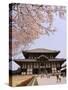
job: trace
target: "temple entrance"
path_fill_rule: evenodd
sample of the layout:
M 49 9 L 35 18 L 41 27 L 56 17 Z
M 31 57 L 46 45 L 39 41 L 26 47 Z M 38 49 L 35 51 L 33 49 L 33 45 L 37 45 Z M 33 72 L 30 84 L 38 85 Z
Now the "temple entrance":
M 33 74 L 47 74 L 47 70 L 45 68 L 41 68 L 37 69 L 39 68 L 34 68 L 32 71 Z
M 40 74 L 45 74 L 45 68 L 40 68 Z
M 50 68 L 46 68 L 47 72 L 48 73 L 52 73 L 52 69 Z
M 51 68 L 40 68 L 39 73 L 40 74 L 47 74 L 52 73 L 52 72 Z
M 39 69 L 38 68 L 34 68 L 32 72 L 34 74 L 39 74 Z
M 46 74 L 47 72 L 46 68 L 45 67 L 45 63 L 48 59 L 47 60 L 46 56 L 42 55 L 40 56 L 39 56 L 38 60 L 40 64 L 39 65 L 40 69 L 39 67 L 39 74 Z

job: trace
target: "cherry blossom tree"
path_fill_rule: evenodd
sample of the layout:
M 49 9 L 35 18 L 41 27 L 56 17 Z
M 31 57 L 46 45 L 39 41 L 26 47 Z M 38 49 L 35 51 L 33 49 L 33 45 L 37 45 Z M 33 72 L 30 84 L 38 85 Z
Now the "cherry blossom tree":
M 41 36 L 39 35 L 49 35 L 51 33 L 55 32 L 56 29 L 55 28 L 53 25 L 53 23 L 54 15 L 58 15 L 62 20 L 64 18 L 66 13 L 66 9 L 65 6 L 58 6 L 42 5 L 38 5 L 26 4 L 12 3 L 14 4 L 10 4 L 9 7 L 9 30 L 10 28 L 9 33 L 9 42 L 10 40 L 9 46 L 10 50 L 10 54 L 11 54 L 11 52 L 13 57 L 16 53 L 17 55 L 17 51 L 19 47 L 21 52 L 22 48 L 23 50 L 29 47 L 31 43 L 35 40 Z M 44 25 L 43 27 L 43 23 L 46 23 L 45 27 Z

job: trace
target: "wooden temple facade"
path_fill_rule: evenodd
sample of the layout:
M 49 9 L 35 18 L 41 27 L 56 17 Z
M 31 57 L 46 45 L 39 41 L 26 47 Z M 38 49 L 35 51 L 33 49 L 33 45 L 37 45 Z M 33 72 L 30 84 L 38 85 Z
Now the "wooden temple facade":
M 57 72 L 57 70 L 60 70 L 61 68 L 62 62 L 63 64 L 66 60 L 62 58 L 56 58 L 56 56 L 61 52 L 59 51 L 45 49 L 39 48 L 37 49 L 27 50 L 22 52 L 25 58 L 26 59 L 15 60 L 16 63 L 20 65 L 22 71 L 20 72 L 23 74 L 43 74 L 41 73 L 46 74 L 50 73 L 53 74 Z

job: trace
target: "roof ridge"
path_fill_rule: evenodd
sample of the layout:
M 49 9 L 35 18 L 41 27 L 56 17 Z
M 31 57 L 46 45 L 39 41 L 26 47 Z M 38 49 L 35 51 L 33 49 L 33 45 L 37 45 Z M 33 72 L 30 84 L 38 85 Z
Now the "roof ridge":
M 35 49 L 25 50 L 25 52 L 57 52 L 59 50 L 55 50 L 43 48 L 33 48 Z

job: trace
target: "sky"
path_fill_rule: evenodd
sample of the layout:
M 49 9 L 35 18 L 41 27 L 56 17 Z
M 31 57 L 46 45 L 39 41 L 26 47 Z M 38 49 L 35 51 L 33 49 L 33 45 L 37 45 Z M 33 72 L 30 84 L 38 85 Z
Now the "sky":
M 54 17 L 53 26 L 56 27 L 56 31 L 54 33 L 50 33 L 49 37 L 48 35 L 43 35 L 41 36 L 32 43 L 29 49 L 40 48 L 42 48 L 54 50 L 59 50 L 60 52 L 61 53 L 57 55 L 57 58 L 66 58 L 66 17 L 65 19 L 61 19 L 58 15 Z M 23 53 L 20 53 L 18 54 L 13 58 L 17 59 L 21 59 L 25 57 L 21 54 Z M 45 26 L 47 24 L 44 23 L 43 25 Z
M 31 47 L 30 48 L 30 49 L 35 48 L 43 48 L 56 50 L 60 50 L 60 54 L 56 57 L 60 57 L 65 58 L 66 56 L 66 19 L 62 19 L 58 17 L 60 16 L 55 16 L 53 25 L 54 25 L 55 28 L 56 26 L 56 31 L 52 34 L 51 32 L 49 36 L 48 35 L 44 35 L 39 38 L 40 39 L 35 40 Z M 44 23 L 44 25 L 45 25 L 45 24 Z

